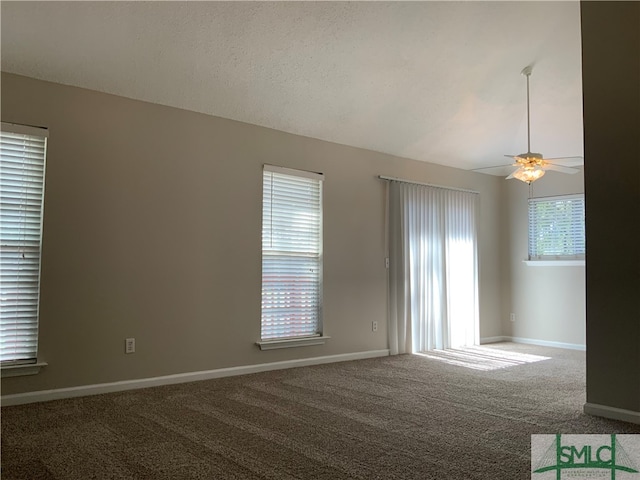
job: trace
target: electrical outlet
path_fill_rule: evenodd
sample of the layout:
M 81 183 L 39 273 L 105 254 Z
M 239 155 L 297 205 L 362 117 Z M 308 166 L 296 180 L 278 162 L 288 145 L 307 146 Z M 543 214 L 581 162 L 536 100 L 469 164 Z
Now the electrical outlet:
M 135 353 L 135 338 L 129 338 L 125 339 L 125 352 L 126 354 Z
M 372 330 L 373 332 L 377 332 L 378 327 L 378 323 L 377 321 L 373 321 L 372 324 Z
M 516 320 L 516 314 L 514 313 L 510 313 L 510 320 L 511 322 L 515 322 Z

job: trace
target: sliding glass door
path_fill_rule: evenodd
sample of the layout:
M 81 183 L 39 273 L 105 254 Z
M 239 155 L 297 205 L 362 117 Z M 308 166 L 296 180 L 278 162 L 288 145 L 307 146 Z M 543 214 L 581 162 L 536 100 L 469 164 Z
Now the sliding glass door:
M 395 181 L 391 181 L 389 197 L 390 255 L 390 318 L 389 339 L 391 354 L 470 346 L 478 343 L 478 318 L 477 213 L 478 193 Z

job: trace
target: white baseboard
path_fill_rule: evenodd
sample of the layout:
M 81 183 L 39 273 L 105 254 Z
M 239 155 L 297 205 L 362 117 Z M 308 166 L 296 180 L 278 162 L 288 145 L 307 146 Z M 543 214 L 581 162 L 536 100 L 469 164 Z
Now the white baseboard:
M 510 339 L 506 341 L 511 341 L 515 343 L 529 344 L 534 345 L 544 346 L 567 349 L 586 351 L 586 345 L 580 344 L 575 344 L 552 341 L 541 340 L 537 339 L 532 339 L 520 337 L 504 337 Z
M 585 403 L 584 408 L 584 412 L 585 414 L 623 421 L 636 424 L 640 424 L 640 412 L 628 410 L 591 403 Z
M 0 397 L 1 406 L 7 406 L 100 394 L 165 385 L 182 383 L 255 373 L 276 370 L 338 362 L 357 360 L 379 357 L 388 356 L 390 351 L 386 349 L 301 359 L 218 369 L 205 371 L 193 372 L 156 377 L 80 386 L 7 395 Z
M 492 337 L 485 337 L 480 339 L 480 343 L 481 345 L 486 344 L 502 342 L 506 341 L 510 341 L 510 337 L 500 336 L 494 336 Z
M 543 340 L 520 337 L 502 336 L 497 336 L 493 337 L 485 337 L 480 339 L 480 344 L 486 344 L 502 342 L 510 342 L 542 346 L 585 351 L 586 349 L 586 345 L 579 344 L 575 344 Z

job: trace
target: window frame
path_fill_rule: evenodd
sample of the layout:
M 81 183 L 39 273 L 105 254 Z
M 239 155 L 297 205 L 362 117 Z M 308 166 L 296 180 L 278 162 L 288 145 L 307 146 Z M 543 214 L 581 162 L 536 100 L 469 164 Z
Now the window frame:
M 324 174 L 265 164 L 262 173 L 262 182 L 263 186 L 262 197 L 261 231 L 262 235 L 261 258 L 261 305 L 260 340 L 256 342 L 261 350 L 266 350 L 324 344 L 329 337 L 323 334 L 324 329 L 323 322 L 323 192 Z M 265 285 L 264 280 L 265 256 L 274 255 L 287 256 L 291 258 L 303 256 L 299 253 L 279 251 L 265 249 L 264 238 L 269 230 L 265 225 L 267 218 L 272 218 L 265 213 L 266 198 L 267 192 L 265 185 L 268 176 L 274 179 L 273 175 L 283 175 L 300 179 L 310 179 L 318 182 L 318 189 L 319 200 L 317 213 L 318 217 L 317 225 L 318 231 L 317 246 L 318 250 L 312 257 L 305 253 L 304 258 L 315 258 L 317 262 L 317 299 L 315 333 L 296 336 L 264 337 L 263 323 L 265 319 L 264 312 L 265 305 L 264 301 Z M 273 200 L 273 191 L 272 196 L 269 201 Z
M 23 135 L 37 138 L 37 142 L 42 142 L 42 155 L 40 164 L 40 157 L 35 158 L 34 168 L 28 169 L 36 173 L 36 179 L 41 171 L 41 187 L 37 189 L 40 196 L 38 210 L 34 213 L 39 216 L 37 220 L 37 273 L 29 276 L 35 276 L 36 280 L 29 280 L 36 283 L 35 306 L 35 317 L 29 324 L 34 330 L 35 343 L 32 350 L 28 352 L 21 358 L 17 357 L 0 362 L 1 376 L 5 377 L 38 374 L 41 368 L 48 365 L 44 362 L 38 362 L 41 279 L 43 240 L 43 225 L 45 206 L 45 194 L 48 141 L 49 133 L 47 128 L 38 127 L 2 122 L 0 130 L 4 134 Z M 3 243 L 3 249 L 7 248 L 6 254 L 14 249 L 27 248 L 34 248 L 34 245 L 27 245 L 28 241 L 26 239 L 24 244 L 14 245 Z M 13 180 L 8 177 L 3 178 L 3 182 L 15 184 L 26 182 L 23 177 L 13 173 L 17 177 Z M 17 160 L 6 164 L 0 161 L 0 168 L 16 171 Z M 12 212 L 19 212 L 24 204 L 15 202 L 15 207 L 3 210 L 3 215 Z M 32 230 L 35 225 L 32 221 L 28 221 Z M 13 281 L 18 284 L 25 281 L 17 279 Z M 6 235 L 13 235 L 9 230 Z M 21 223 L 28 220 L 17 220 Z M 34 211 L 29 215 L 33 218 Z M 20 212 L 18 218 L 22 218 Z
M 586 256 L 585 213 L 585 203 L 584 194 L 580 193 L 578 194 L 571 194 L 542 197 L 529 198 L 527 207 L 528 225 L 527 235 L 528 249 L 528 256 L 524 263 L 529 266 L 577 266 L 584 265 Z M 582 214 L 582 223 L 581 227 L 572 227 L 573 223 L 569 223 L 569 233 L 573 242 L 577 244 L 576 250 L 572 253 L 565 254 L 542 252 L 537 252 L 535 247 L 531 244 L 539 228 L 540 218 L 534 218 L 536 211 L 531 207 L 543 203 L 574 202 L 578 200 L 577 212 L 572 211 L 567 215 L 572 216 Z M 532 225 L 532 220 L 535 220 L 538 227 Z

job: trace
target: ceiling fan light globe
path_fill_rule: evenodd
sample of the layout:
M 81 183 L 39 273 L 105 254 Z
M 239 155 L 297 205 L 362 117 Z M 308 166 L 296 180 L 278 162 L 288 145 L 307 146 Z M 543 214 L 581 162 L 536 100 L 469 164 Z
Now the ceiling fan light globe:
M 546 174 L 544 170 L 540 168 L 526 167 L 522 167 L 517 171 L 513 174 L 514 178 L 529 184 L 540 178 Z

